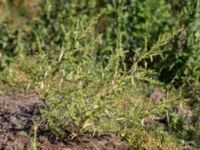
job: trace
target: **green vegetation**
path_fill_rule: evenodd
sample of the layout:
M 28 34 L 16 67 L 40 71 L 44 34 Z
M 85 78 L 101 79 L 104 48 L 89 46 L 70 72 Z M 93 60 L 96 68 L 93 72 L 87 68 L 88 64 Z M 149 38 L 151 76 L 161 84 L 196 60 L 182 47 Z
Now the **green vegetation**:
M 43 0 L 37 8 L 37 13 L 30 18 L 29 12 L 22 3 L 16 6 L 11 0 L 8 8 L 0 13 L 7 15 L 0 20 L 0 90 L 1 94 L 13 92 L 23 92 L 34 91 L 38 93 L 46 104 L 46 108 L 41 111 L 44 119 L 53 133 L 63 139 L 66 135 L 66 131 L 70 131 L 72 138 L 81 133 L 88 132 L 96 134 L 113 132 L 120 135 L 131 147 L 138 149 L 160 149 L 164 147 L 168 149 L 182 149 L 190 146 L 194 149 L 200 148 L 200 126 L 199 122 L 200 88 L 200 0 L 184 0 L 120 0 L 116 1 L 94 0 Z M 144 118 L 149 116 L 166 117 L 168 121 L 164 124 L 158 124 L 148 127 L 142 125 L 141 123 Z M 148 96 L 156 86 L 162 89 L 167 94 L 162 100 L 156 103 Z M 193 113 L 189 119 L 187 115 L 181 116 L 174 112 L 173 106 L 178 106 L 191 109 Z M 14 8 L 19 12 L 16 18 L 10 17 L 6 12 Z M 185 128 L 185 120 L 189 120 L 189 125 Z

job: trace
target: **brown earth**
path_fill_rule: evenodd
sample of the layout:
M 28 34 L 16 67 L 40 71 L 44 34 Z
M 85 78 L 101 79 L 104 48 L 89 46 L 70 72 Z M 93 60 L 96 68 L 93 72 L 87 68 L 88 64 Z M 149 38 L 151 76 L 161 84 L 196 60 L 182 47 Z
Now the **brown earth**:
M 30 94 L 25 96 L 17 94 L 12 94 L 5 96 L 0 96 L 0 150 L 11 150 L 16 149 L 18 150 L 31 149 L 33 138 L 34 129 L 33 131 L 34 124 L 35 121 L 41 120 L 41 115 L 39 109 L 45 108 L 45 105 L 36 94 Z M 66 141 L 60 140 L 53 135 L 49 130 L 43 122 L 39 127 L 37 131 L 37 148 L 40 150 L 99 150 L 126 150 L 130 149 L 119 137 L 113 134 L 103 135 L 97 136 L 93 136 L 90 134 L 83 134 L 79 136 L 73 140 L 67 139 Z

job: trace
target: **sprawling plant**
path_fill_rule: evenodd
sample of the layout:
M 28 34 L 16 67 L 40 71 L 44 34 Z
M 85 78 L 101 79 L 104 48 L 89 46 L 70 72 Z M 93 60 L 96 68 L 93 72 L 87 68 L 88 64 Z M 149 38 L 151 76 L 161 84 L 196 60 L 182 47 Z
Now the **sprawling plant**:
M 44 122 L 47 123 L 51 131 L 63 139 L 70 130 L 71 135 L 75 135 L 85 132 L 101 133 L 108 132 L 115 132 L 119 134 L 135 148 L 151 149 L 152 141 L 156 146 L 154 147 L 171 146 L 172 150 L 177 144 L 165 142 L 169 140 L 163 136 L 170 137 L 167 132 L 174 133 L 178 129 L 182 133 L 181 119 L 174 115 L 171 106 L 177 104 L 182 96 L 190 96 L 183 94 L 187 87 L 196 89 L 193 94 L 196 106 L 198 103 L 199 95 L 200 65 L 199 67 L 200 55 L 199 46 L 200 28 L 199 20 L 200 10 L 200 4 L 199 0 L 188 1 L 154 0 L 101 0 L 44 0 L 37 11 L 37 15 L 30 20 L 23 18 L 23 22 L 21 26 L 17 26 L 11 18 L 4 19 L 4 23 L 0 23 L 0 84 L 1 82 L 0 93 L 7 92 L 6 89 L 21 90 L 25 91 L 34 90 L 39 94 L 46 104 L 46 108 L 41 110 Z M 153 129 L 142 126 L 141 121 L 148 116 L 163 116 L 167 118 L 167 126 L 157 126 Z M 165 97 L 159 103 L 155 103 L 146 96 L 151 91 L 154 86 L 160 86 L 167 90 Z M 174 86 L 179 89 L 175 91 Z

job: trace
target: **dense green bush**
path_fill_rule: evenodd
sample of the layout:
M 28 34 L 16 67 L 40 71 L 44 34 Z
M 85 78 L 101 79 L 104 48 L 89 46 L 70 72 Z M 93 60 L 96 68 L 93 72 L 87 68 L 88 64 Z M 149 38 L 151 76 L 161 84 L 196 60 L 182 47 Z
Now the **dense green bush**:
M 157 71 L 157 75 L 160 80 L 168 83 L 170 82 L 174 82 L 176 86 L 184 84 L 191 84 L 195 82 L 199 82 L 199 44 L 199 25 L 198 21 L 199 17 L 199 0 L 195 0 L 192 2 L 185 1 L 175 2 L 162 0 L 158 1 L 154 0 L 148 0 L 140 1 L 136 0 L 114 1 L 98 1 L 94 0 L 90 1 L 71 1 L 61 0 L 57 1 L 45 0 L 42 4 L 41 10 L 37 18 L 29 22 L 34 33 L 28 33 L 29 35 L 27 42 L 27 51 L 32 52 L 36 46 L 34 42 L 28 42 L 35 39 L 36 34 L 39 41 L 40 39 L 41 48 L 48 48 L 43 45 L 48 45 L 50 50 L 55 46 L 62 45 L 63 39 L 63 33 L 61 27 L 63 25 L 69 29 L 73 28 L 71 25 L 75 17 L 84 19 L 86 23 L 89 18 L 100 13 L 104 9 L 103 13 L 97 22 L 97 31 L 101 30 L 104 39 L 103 41 L 104 45 L 99 48 L 97 56 L 102 61 L 106 62 L 109 58 L 110 53 L 116 48 L 120 39 L 123 49 L 126 53 L 125 59 L 128 69 L 132 66 L 134 55 L 139 51 L 149 50 L 162 34 L 167 33 L 173 33 L 179 30 L 179 33 L 167 46 L 161 47 L 162 51 L 163 51 L 161 56 L 156 57 L 152 60 L 146 59 L 141 65 L 153 69 Z
M 136 52 L 136 49 L 140 48 L 142 51 L 146 49 L 150 49 L 159 36 L 166 32 L 172 32 L 176 31 L 181 30 L 177 36 L 166 46 L 162 48 L 163 52 L 162 56 L 155 58 L 154 57 L 154 61 L 147 60 L 149 68 L 155 69 L 158 73 L 159 80 L 169 83 L 174 81 L 175 85 L 180 85 L 185 83 L 190 84 L 190 83 L 199 82 L 199 67 L 198 63 L 199 57 L 199 47 L 198 43 L 199 27 L 199 1 L 195 0 L 191 2 L 186 1 L 174 2 L 169 2 L 162 0 L 158 1 L 154 0 L 137 1 L 126 0 L 128 1 L 113 1 L 113 4 L 108 4 L 108 13 L 111 13 L 110 17 L 112 18 L 107 29 L 107 45 L 117 41 L 116 33 L 122 32 L 122 38 L 124 49 L 128 50 L 127 59 L 127 63 L 131 65 L 132 59 Z
M 1 33 L 0 40 L 0 68 L 1 70 L 9 64 L 15 56 L 17 56 L 18 53 L 20 48 L 20 31 L 18 30 L 13 29 L 9 28 L 7 24 L 6 23 L 1 25 L 0 26 L 0 35 Z
M 133 0 L 101 2 L 93 0 L 94 1 L 72 1 L 74 2 L 64 1 L 47 1 L 43 4 L 44 8 L 40 16 L 40 21 L 42 21 L 42 26 L 46 25 L 47 29 L 41 33 L 46 33 L 45 39 L 51 41 L 55 41 L 56 44 L 63 40 L 61 35 L 56 36 L 48 33 L 55 32 L 60 32 L 60 24 L 67 25 L 73 17 L 84 18 L 86 22 L 92 16 L 99 13 L 102 9 L 106 9 L 97 23 L 97 28 L 101 28 L 101 32 L 104 38 L 104 46 L 98 49 L 98 58 L 105 62 L 109 59 L 109 55 L 113 49 L 113 47 L 117 47 L 117 42 L 118 44 L 120 39 L 122 41 L 123 49 L 127 52 L 125 60 L 128 68 L 132 65 L 134 55 L 139 51 L 149 50 L 162 34 L 167 32 L 172 33 L 175 31 L 180 31 L 178 35 L 166 46 L 161 48 L 163 52 L 161 56 L 153 58 L 155 60 L 145 60 L 148 65 L 146 66 L 158 72 L 158 78 L 162 81 L 169 83 L 170 82 L 174 82 L 176 86 L 184 84 L 190 84 L 199 81 L 199 64 L 198 66 L 199 54 L 198 46 L 199 25 L 198 21 L 199 17 L 199 1 L 195 0 L 191 2 L 186 1 L 174 2 L 162 0 L 158 1 L 154 0 L 137 1 Z M 41 30 L 39 26 L 37 26 L 37 30 Z M 144 62 L 140 64 L 144 67 Z M 51 44 L 46 41 L 50 46 Z

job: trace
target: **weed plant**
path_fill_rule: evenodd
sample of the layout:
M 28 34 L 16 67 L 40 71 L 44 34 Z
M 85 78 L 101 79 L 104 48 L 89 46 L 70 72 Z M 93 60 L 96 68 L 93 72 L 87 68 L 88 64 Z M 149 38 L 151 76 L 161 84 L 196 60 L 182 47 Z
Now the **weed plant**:
M 121 0 L 117 1 L 77 0 L 43 0 L 36 15 L 30 19 L 25 18 L 22 26 L 13 25 L 13 22 L 5 17 L 0 25 L 0 72 L 1 94 L 13 91 L 22 92 L 33 90 L 39 94 L 46 104 L 46 108 L 41 110 L 43 118 L 53 133 L 64 139 L 69 131 L 72 138 L 80 134 L 87 132 L 95 134 L 108 133 L 115 133 L 121 136 L 128 144 L 137 149 L 161 149 L 165 147 L 172 149 L 181 149 L 190 142 L 194 142 L 193 148 L 198 148 L 200 144 L 195 138 L 199 136 L 194 128 L 185 131 L 181 118 L 172 112 L 172 106 L 181 103 L 180 99 L 190 98 L 195 106 L 199 106 L 199 95 L 200 79 L 199 64 L 200 60 L 199 29 L 200 0 L 178 2 L 162 0 L 158 1 L 154 0 Z M 145 128 L 140 122 L 146 117 L 151 116 L 163 117 L 163 115 L 170 117 L 166 125 L 159 125 Z M 152 90 L 156 86 L 166 91 L 166 97 L 156 105 L 148 96 Z M 198 117 L 193 116 L 195 121 L 191 124 L 192 128 L 198 121 Z

